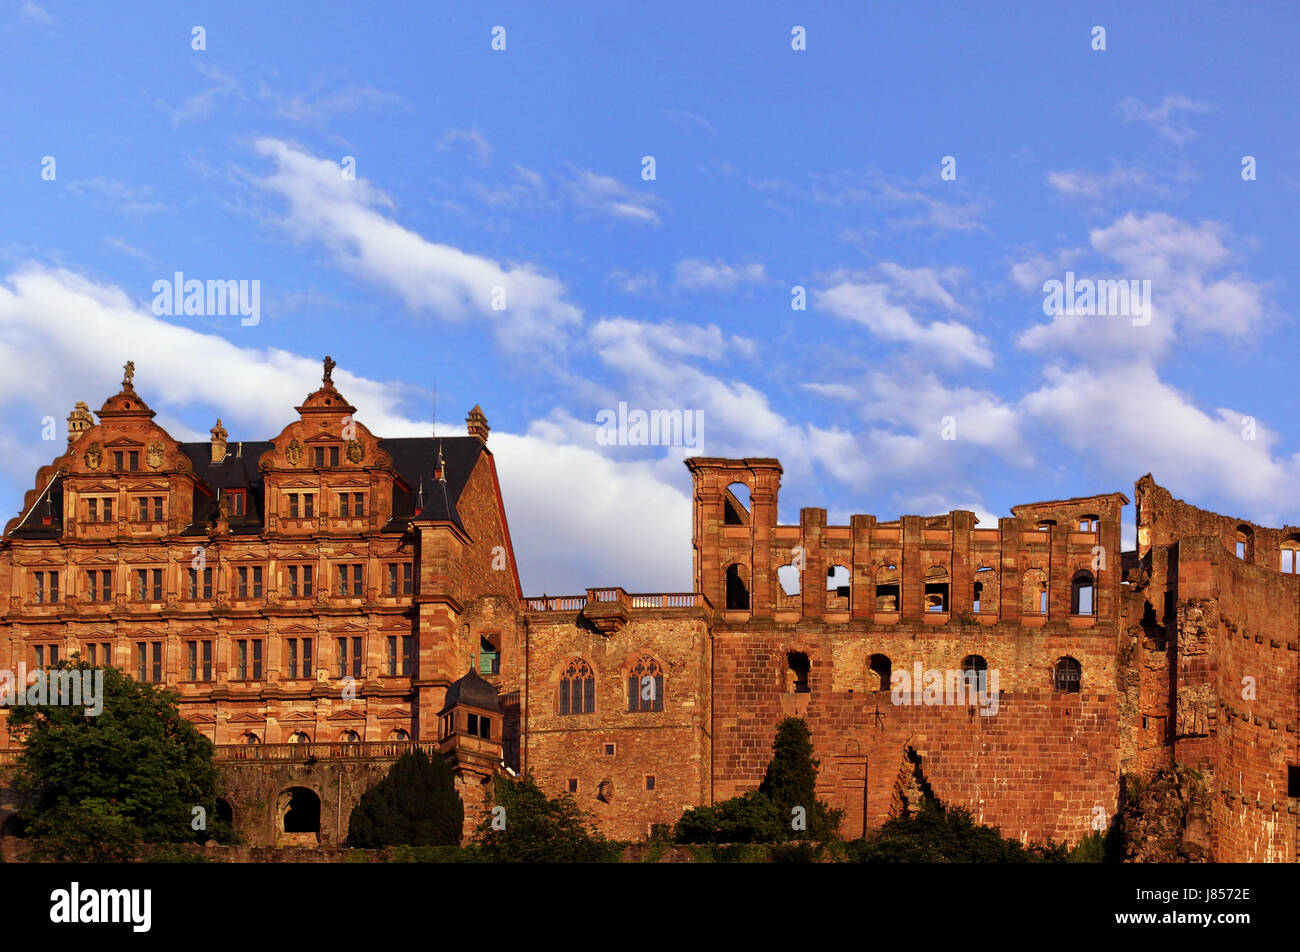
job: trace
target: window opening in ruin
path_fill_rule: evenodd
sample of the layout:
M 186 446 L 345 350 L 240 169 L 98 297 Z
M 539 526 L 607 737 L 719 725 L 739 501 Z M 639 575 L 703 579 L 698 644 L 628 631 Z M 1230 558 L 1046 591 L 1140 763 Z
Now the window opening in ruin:
M 750 525 L 750 494 L 748 486 L 743 483 L 731 483 L 724 492 L 724 525 Z
M 784 595 L 792 597 L 801 595 L 801 573 L 799 568 L 793 564 L 781 565 L 777 570 L 778 582 Z
M 1048 531 L 1049 529 L 1057 524 L 1055 520 L 1042 520 L 1037 525 L 1037 529 L 1040 531 Z
M 1253 561 L 1253 530 L 1248 526 L 1243 524 L 1238 527 L 1236 534 L 1235 553 L 1237 558 L 1249 561 Z
M 1289 765 L 1287 769 L 1288 773 L 1288 796 L 1293 798 L 1300 797 L 1300 766 L 1293 765 Z
M 982 656 L 976 655 L 965 656 L 962 662 L 961 668 L 968 681 L 973 681 L 976 689 L 982 693 L 986 691 L 987 677 L 987 661 Z
M 1281 548 L 1281 572 L 1288 574 L 1300 574 L 1300 538 L 1293 536 L 1283 542 Z
M 924 596 L 925 612 L 943 613 L 948 611 L 949 597 L 949 583 L 947 570 L 939 566 L 935 566 L 928 570 L 925 577 Z
M 733 563 L 726 568 L 726 606 L 728 610 L 749 610 L 749 592 L 743 576 L 742 566 Z
M 1077 660 L 1071 657 L 1065 657 L 1058 660 L 1054 670 L 1054 687 L 1057 692 L 1079 693 L 1081 682 L 1081 665 Z
M 900 591 L 898 570 L 896 565 L 891 563 L 881 567 L 877 573 L 876 588 L 876 611 L 884 613 L 899 612 Z
M 288 797 L 287 808 L 283 815 L 283 833 L 320 833 L 320 799 L 314 792 L 306 788 L 296 787 L 287 791 Z
M 880 654 L 873 654 L 870 658 L 870 670 L 875 679 L 874 690 L 887 692 L 891 689 L 892 669 L 892 662 L 888 657 Z
M 1094 599 L 1095 591 L 1095 584 L 1093 574 L 1085 569 L 1074 574 L 1071 586 L 1071 613 L 1075 615 L 1095 615 Z
M 793 651 L 787 653 L 786 693 L 810 693 L 809 681 L 810 663 L 806 653 Z
M 829 567 L 827 571 L 826 596 L 826 609 L 833 611 L 842 611 L 849 610 L 851 589 L 850 584 L 850 574 L 847 566 L 837 564 Z
M 977 613 L 981 611 L 993 611 L 997 609 L 995 593 L 996 589 L 994 570 L 989 566 L 982 566 L 976 570 L 973 596 L 974 596 L 973 611 Z M 987 596 L 989 604 L 984 604 Z
M 1097 532 L 1099 524 L 1099 517 L 1094 515 L 1080 516 L 1078 532 Z

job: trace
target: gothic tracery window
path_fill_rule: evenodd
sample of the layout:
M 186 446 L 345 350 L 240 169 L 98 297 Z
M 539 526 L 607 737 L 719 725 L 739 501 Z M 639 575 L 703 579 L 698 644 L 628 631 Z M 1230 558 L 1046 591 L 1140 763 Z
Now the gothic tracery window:
M 578 714 L 595 712 L 595 683 L 594 672 L 584 659 L 574 659 L 568 665 L 560 677 L 560 714 Z
M 628 677 L 628 712 L 663 711 L 664 678 L 662 668 L 656 660 L 649 656 L 643 656 L 630 669 Z

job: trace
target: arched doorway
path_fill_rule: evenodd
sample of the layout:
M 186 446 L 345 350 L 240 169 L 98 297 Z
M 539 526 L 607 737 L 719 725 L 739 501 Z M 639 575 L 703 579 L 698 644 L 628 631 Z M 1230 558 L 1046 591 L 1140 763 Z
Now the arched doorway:
M 275 828 L 277 845 L 316 846 L 320 841 L 320 824 L 321 804 L 320 797 L 311 789 L 304 787 L 291 787 L 282 792 L 276 799 Z

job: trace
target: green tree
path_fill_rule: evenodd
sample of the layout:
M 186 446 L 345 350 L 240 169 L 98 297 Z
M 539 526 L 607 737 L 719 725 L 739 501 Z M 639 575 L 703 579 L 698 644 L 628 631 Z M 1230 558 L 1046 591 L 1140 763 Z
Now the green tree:
M 417 748 L 399 757 L 382 781 L 365 791 L 349 820 L 348 842 L 352 847 L 376 849 L 392 846 L 455 846 L 460 842 L 465 809 L 455 788 L 453 774 L 440 755 L 430 759 L 423 750 Z
M 130 679 L 116 668 L 95 669 L 81 660 L 59 662 L 46 671 L 102 674 L 101 713 L 89 715 L 85 706 L 26 704 L 13 707 L 8 720 L 9 731 L 23 743 L 14 780 L 20 814 L 32 834 L 45 841 L 41 848 L 67 859 L 99 859 L 120 856 L 132 842 L 172 842 L 231 838 L 228 826 L 215 820 L 218 779 L 212 743 L 179 714 L 176 694 Z M 194 831 L 195 807 L 203 807 L 207 831 Z
M 1059 844 L 1032 844 L 1026 846 L 1016 840 L 1003 837 L 998 827 L 977 824 L 967 809 L 945 805 L 936 798 L 925 798 L 916 816 L 892 818 L 866 840 L 854 844 L 853 858 L 859 862 L 904 863 L 995 863 L 1064 862 L 1069 854 L 1067 848 Z
M 606 839 L 603 835 L 587 826 L 588 814 L 578 808 L 571 796 L 565 795 L 549 799 L 530 775 L 515 779 L 499 775 L 493 781 L 492 804 L 476 830 L 476 845 L 486 862 L 615 862 L 621 852 L 622 844 Z
M 837 833 L 842 811 L 833 810 L 825 803 L 817 799 L 815 792 L 818 762 L 814 757 L 810 731 L 804 719 L 789 716 L 779 723 L 773 746 L 773 755 L 759 789 L 775 806 L 783 818 L 786 834 L 783 839 L 802 838 L 821 840 L 832 839 Z M 806 822 L 806 830 L 793 829 L 791 824 L 797 808 L 802 808 Z
M 711 806 L 703 806 L 687 810 L 679 820 L 675 828 L 676 842 L 692 844 L 715 843 L 737 844 L 744 843 L 769 843 L 791 838 L 786 818 L 766 795 L 758 791 L 751 791 L 743 795 L 719 802 Z

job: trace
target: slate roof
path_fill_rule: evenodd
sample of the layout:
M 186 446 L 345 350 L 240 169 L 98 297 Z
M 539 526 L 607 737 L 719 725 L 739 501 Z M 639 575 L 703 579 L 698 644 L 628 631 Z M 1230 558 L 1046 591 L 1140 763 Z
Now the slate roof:
M 499 712 L 497 688 L 483 678 L 471 667 L 467 674 L 449 686 L 441 713 L 445 712 L 454 706 L 460 704 L 495 712 Z

